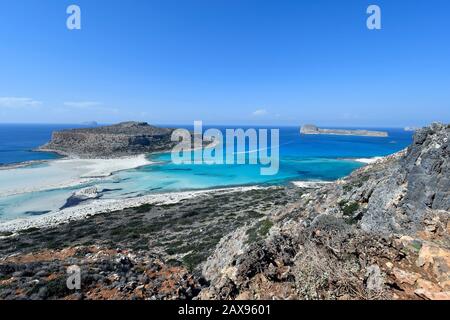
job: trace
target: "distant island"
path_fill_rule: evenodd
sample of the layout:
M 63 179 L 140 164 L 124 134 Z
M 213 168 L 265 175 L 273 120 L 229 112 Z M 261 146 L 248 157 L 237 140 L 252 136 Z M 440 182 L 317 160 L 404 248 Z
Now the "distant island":
M 357 130 L 337 129 L 321 129 L 314 125 L 305 125 L 301 127 L 300 133 L 307 135 L 321 135 L 319 134 L 328 135 L 344 135 L 357 136 L 380 137 L 389 137 L 388 132 L 382 131 Z
M 410 132 L 414 132 L 419 130 L 421 128 L 417 127 L 413 127 L 409 126 L 407 127 L 406 128 L 405 126 L 404 131 Z
M 98 123 L 95 121 L 87 121 L 82 123 L 83 126 L 96 127 L 98 126 Z
M 57 131 L 52 134 L 52 138 L 50 142 L 37 149 L 40 151 L 53 152 L 67 156 L 82 158 L 115 158 L 152 152 L 169 150 L 175 144 L 171 140 L 172 129 L 152 126 L 145 122 L 124 122 L 115 125 Z

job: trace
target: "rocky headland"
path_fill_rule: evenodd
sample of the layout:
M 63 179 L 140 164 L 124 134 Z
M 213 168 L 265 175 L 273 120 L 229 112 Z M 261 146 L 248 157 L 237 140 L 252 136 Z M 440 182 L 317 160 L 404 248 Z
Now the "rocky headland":
M 387 137 L 389 136 L 388 132 L 382 131 L 357 130 L 337 129 L 325 129 L 319 128 L 314 125 L 305 125 L 301 127 L 300 133 L 307 135 L 321 135 L 319 134 L 328 135 L 346 135 L 357 136 L 378 137 Z
M 0 244 L 0 299 L 347 299 L 450 299 L 450 125 L 434 124 L 416 132 L 413 144 L 408 149 L 365 166 L 344 179 L 328 184 L 300 184 L 282 187 L 244 189 L 240 191 L 207 193 L 170 203 L 143 203 L 136 207 L 87 216 L 84 220 L 68 221 L 64 224 L 42 228 L 33 227 L 15 232 L 2 232 Z M 79 265 L 82 272 L 82 290 L 70 291 L 65 285 L 67 266 Z M 82 195 L 95 198 L 95 192 Z
M 116 158 L 153 152 L 169 150 L 175 144 L 171 140 L 171 135 L 174 129 L 154 127 L 144 122 L 124 122 L 114 125 L 97 127 L 66 130 L 54 132 L 50 142 L 40 147 L 38 150 L 52 152 L 68 156 L 82 158 Z

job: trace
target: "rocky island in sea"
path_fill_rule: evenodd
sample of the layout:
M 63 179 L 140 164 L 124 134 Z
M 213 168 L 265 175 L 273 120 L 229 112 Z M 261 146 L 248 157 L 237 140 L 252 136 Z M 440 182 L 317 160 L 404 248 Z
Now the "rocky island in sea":
M 310 135 L 318 135 L 322 134 L 329 135 L 344 135 L 374 137 L 387 137 L 389 136 L 388 132 L 382 131 L 357 130 L 337 129 L 325 129 L 319 128 L 314 125 L 303 125 L 300 130 L 301 134 Z
M 243 189 L 216 190 L 196 193 L 188 197 L 176 196 L 87 216 L 82 220 L 68 220 L 62 223 L 37 227 L 20 228 L 12 224 L 3 224 L 0 229 L 0 299 L 289 299 L 450 299 L 450 126 L 437 123 L 416 132 L 413 143 L 406 149 L 357 170 L 348 177 L 323 185 L 256 186 Z M 81 290 L 70 291 L 66 285 L 66 267 L 70 265 L 78 265 L 82 271 Z
M 152 126 L 145 122 L 124 122 L 119 124 L 89 128 L 73 129 L 54 132 L 50 142 L 39 148 L 40 151 L 53 152 L 69 156 L 83 158 L 115 158 L 152 152 L 169 150 L 175 144 L 171 140 L 172 129 Z
M 404 128 L 404 131 L 414 132 L 420 129 L 419 127 L 409 126 L 408 126 Z

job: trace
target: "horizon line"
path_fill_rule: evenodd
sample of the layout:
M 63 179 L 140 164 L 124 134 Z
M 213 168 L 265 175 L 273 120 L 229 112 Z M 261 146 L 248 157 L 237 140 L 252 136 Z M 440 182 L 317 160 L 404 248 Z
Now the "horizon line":
M 353 124 L 349 125 L 335 124 L 325 124 L 321 125 L 317 125 L 318 127 L 355 128 L 380 128 L 403 129 L 408 127 L 415 128 L 421 128 L 427 126 L 427 125 L 394 125 L 390 126 L 382 125 L 365 125 Z M 212 126 L 242 126 L 246 127 L 253 126 L 264 127 L 262 126 L 271 127 L 300 127 L 307 124 L 311 124 L 312 123 L 286 124 L 261 124 L 241 123 L 237 124 L 229 123 L 205 123 L 203 124 L 209 127 Z M 90 126 L 90 123 L 74 122 L 75 123 L 67 122 L 0 122 L 0 125 L 65 125 L 86 126 Z M 176 126 L 192 126 L 194 122 L 190 123 L 163 123 L 165 122 L 157 123 L 152 123 L 144 120 L 135 122 L 145 122 L 150 125 L 157 126 L 167 126 L 171 127 Z M 96 122 L 98 126 L 105 126 L 126 122 L 128 121 L 120 121 L 116 122 Z M 428 123 L 429 126 L 436 121 Z M 438 122 L 444 123 L 446 122 L 437 121 Z

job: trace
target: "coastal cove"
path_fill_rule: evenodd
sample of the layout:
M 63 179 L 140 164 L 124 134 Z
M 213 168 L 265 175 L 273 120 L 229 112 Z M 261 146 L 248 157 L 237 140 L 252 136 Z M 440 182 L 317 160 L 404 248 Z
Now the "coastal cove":
M 74 193 L 79 193 L 88 188 L 94 193 L 86 198 L 82 205 L 92 204 L 94 207 L 96 202 L 135 198 L 152 195 L 230 187 L 258 185 L 264 186 L 281 185 L 296 181 L 332 181 L 346 176 L 356 169 L 372 161 L 372 158 L 385 156 L 404 149 L 411 141 L 412 133 L 397 129 L 389 129 L 389 138 L 346 137 L 334 136 L 300 136 L 297 128 L 280 128 L 280 172 L 275 176 L 260 176 L 259 166 L 249 165 L 174 165 L 170 160 L 170 153 L 159 153 L 147 156 L 126 157 L 112 160 L 96 159 L 83 160 L 69 159 L 50 160 L 19 168 L 0 170 L 0 222 L 10 221 L 16 219 L 31 219 L 48 214 L 56 214 L 67 205 L 72 206 L 68 201 Z M 35 142 L 28 141 L 29 151 L 48 141 L 52 131 L 60 128 L 48 127 L 47 136 Z M 48 155 L 30 152 L 37 157 L 31 160 L 46 160 Z M 30 160 L 18 157 L 16 162 L 9 153 L 7 163 L 12 163 Z M 3 137 L 0 145 L 4 146 L 5 142 Z M 5 163 L 5 158 L 0 158 L 0 162 Z M 32 134 L 26 138 L 31 140 Z

